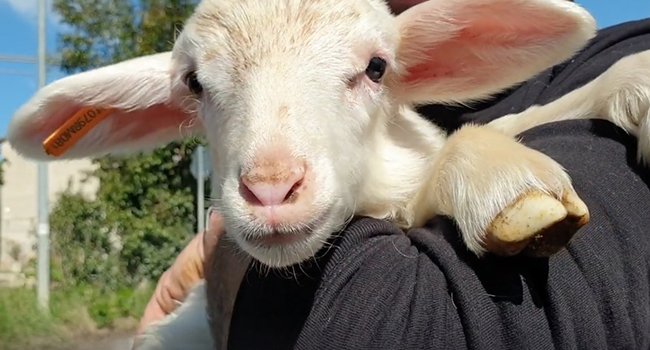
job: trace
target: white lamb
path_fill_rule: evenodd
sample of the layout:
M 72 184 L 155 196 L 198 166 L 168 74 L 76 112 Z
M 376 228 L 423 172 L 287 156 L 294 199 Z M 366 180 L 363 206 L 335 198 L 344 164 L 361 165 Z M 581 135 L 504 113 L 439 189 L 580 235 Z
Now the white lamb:
M 9 127 L 8 140 L 22 154 L 33 159 L 52 160 L 42 149 L 42 142 L 82 107 L 93 106 L 117 110 L 61 157 L 65 159 L 112 154 L 130 154 L 194 135 L 207 136 L 216 174 L 212 188 L 228 235 L 246 254 L 269 267 L 282 268 L 308 260 L 355 214 L 390 220 L 404 228 L 420 225 L 436 214 L 450 216 L 458 223 L 466 247 L 479 256 L 488 251 L 505 256 L 525 252 L 543 257 L 560 249 L 590 216 L 561 166 L 548 157 L 517 142 L 514 136 L 525 129 L 558 119 L 588 118 L 596 107 L 603 117 L 641 136 L 640 154 L 648 157 L 647 118 L 649 82 L 638 75 L 649 74 L 629 66 L 648 63 L 647 53 L 611 69 L 638 73 L 633 78 L 646 84 L 639 88 L 611 77 L 608 82 L 595 82 L 547 106 L 533 108 L 520 116 L 508 116 L 485 126 L 466 126 L 449 137 L 439 128 L 420 117 L 412 107 L 424 103 L 460 103 L 485 98 L 571 57 L 595 34 L 595 20 L 579 6 L 563 0 L 434 0 L 419 4 L 395 18 L 382 0 L 203 0 L 176 41 L 173 51 L 134 59 L 61 79 L 42 89 L 17 112 Z M 206 348 L 211 342 L 203 309 L 205 294 L 193 294 L 186 306 L 199 323 L 196 334 L 172 322 L 154 332 L 142 348 Z M 217 287 L 208 313 L 216 323 L 210 326 L 219 348 L 225 347 L 230 314 L 239 279 L 207 279 Z M 225 271 L 241 276 L 247 265 L 236 258 L 235 246 L 223 239 L 214 272 Z M 548 227 L 563 222 L 568 227 L 559 244 L 544 244 Z M 633 111 L 620 102 L 620 97 L 639 98 Z M 587 96 L 605 97 L 596 106 Z

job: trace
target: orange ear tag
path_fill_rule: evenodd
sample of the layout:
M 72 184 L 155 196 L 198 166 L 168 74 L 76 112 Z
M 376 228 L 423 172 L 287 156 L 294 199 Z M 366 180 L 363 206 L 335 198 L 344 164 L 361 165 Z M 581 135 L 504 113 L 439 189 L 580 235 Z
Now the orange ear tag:
M 80 110 L 76 113 L 67 121 L 47 138 L 43 143 L 43 147 L 46 153 L 53 157 L 59 157 L 72 147 L 85 135 L 109 115 L 114 112 L 114 109 L 108 109 L 92 107 L 88 107 Z

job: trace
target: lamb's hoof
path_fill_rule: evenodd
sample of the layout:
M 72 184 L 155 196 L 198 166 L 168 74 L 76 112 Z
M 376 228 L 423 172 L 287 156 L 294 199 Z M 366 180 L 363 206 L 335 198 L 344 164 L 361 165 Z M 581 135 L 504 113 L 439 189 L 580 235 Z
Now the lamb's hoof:
M 502 211 L 493 221 L 487 229 L 486 249 L 495 254 L 503 256 L 512 256 L 520 253 L 534 257 L 548 257 L 565 247 L 576 232 L 589 221 L 589 211 L 584 202 L 572 190 L 567 190 L 561 202 L 551 196 L 540 191 L 532 191 L 522 196 Z

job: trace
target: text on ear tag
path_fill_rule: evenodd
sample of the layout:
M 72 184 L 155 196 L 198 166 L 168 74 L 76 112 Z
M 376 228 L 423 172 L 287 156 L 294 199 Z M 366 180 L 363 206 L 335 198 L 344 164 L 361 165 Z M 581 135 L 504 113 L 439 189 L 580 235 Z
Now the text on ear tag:
M 43 143 L 43 148 L 47 154 L 54 157 L 58 157 L 63 154 L 75 144 L 93 128 L 109 115 L 114 112 L 114 109 L 109 109 L 93 107 L 88 107 L 80 110 L 49 136 Z

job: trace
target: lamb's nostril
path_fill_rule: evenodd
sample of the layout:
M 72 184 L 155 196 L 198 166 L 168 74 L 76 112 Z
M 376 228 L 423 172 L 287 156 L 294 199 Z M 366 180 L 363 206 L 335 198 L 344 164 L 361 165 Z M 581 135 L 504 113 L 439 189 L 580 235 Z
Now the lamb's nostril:
M 287 203 L 295 201 L 297 197 L 297 192 L 302 185 L 304 178 L 294 184 L 289 191 L 285 197 L 283 201 L 283 203 Z
M 253 205 L 259 206 L 263 205 L 253 192 L 250 190 L 249 186 L 246 185 L 246 182 L 242 176 L 242 181 L 240 181 L 239 190 L 240 194 L 245 201 Z
M 301 171 L 292 171 L 288 176 L 271 176 L 265 177 L 257 175 L 245 175 L 241 177 L 242 191 L 242 195 L 245 200 L 254 205 L 271 206 L 279 205 L 296 200 L 297 192 L 302 185 L 305 173 L 302 169 Z

